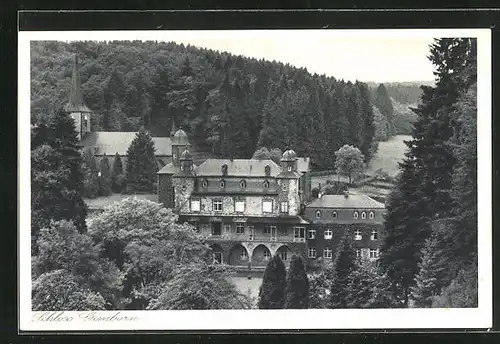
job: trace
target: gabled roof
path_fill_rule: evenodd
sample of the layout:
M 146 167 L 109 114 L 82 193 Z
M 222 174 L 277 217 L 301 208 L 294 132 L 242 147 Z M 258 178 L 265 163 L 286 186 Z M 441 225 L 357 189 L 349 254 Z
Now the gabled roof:
M 114 155 L 117 153 L 120 155 L 126 155 L 129 147 L 136 135 L 136 132 L 88 132 L 80 142 L 83 147 L 90 147 L 98 149 L 94 154 L 101 155 Z M 170 137 L 153 137 L 152 139 L 154 143 L 156 156 L 171 156 L 172 154 Z
M 297 163 L 297 171 L 301 173 L 308 172 L 310 171 L 310 158 L 308 157 L 298 157 L 296 161 Z
M 353 209 L 357 208 L 368 209 L 381 209 L 385 208 L 385 205 L 373 199 L 366 195 L 358 194 L 351 194 L 346 197 L 343 195 L 323 195 L 321 198 L 317 199 L 307 206 L 307 208 L 344 208 Z
M 281 172 L 281 168 L 273 161 L 269 159 L 262 160 L 252 159 L 208 159 L 194 170 L 197 176 L 222 176 L 222 167 L 225 163 L 227 166 L 227 176 L 250 177 L 265 177 L 265 166 L 270 166 L 270 176 L 274 177 Z

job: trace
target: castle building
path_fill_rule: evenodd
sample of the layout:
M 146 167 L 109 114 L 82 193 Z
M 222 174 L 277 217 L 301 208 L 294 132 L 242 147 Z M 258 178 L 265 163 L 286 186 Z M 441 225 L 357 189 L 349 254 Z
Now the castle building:
M 243 159 L 208 159 L 198 166 L 194 164 L 187 134 L 180 128 L 172 137 L 173 160 L 158 172 L 158 201 L 178 214 L 180 222 L 188 222 L 207 238 L 219 262 L 247 269 L 263 270 L 272 256 L 278 254 L 286 264 L 293 254 L 301 255 L 312 269 L 325 259 L 333 259 L 342 235 L 347 231 L 353 238 L 358 255 L 377 259 L 385 206 L 365 195 L 327 195 L 311 202 L 309 159 L 299 158 L 293 150 L 286 150 L 283 154 L 279 165 L 271 160 Z
M 262 270 L 273 255 L 278 254 L 286 262 L 291 259 L 292 253 L 306 257 L 306 227 L 308 223 L 301 215 L 310 196 L 310 187 L 304 182 L 310 179 L 307 159 L 302 159 L 301 171 L 298 170 L 300 160 L 292 149 L 284 152 L 279 165 L 271 160 L 243 159 L 208 159 L 198 166 L 193 163 L 186 134 L 181 129 L 172 137 L 173 161 L 158 172 L 158 197 L 160 202 L 173 209 L 179 216 L 179 221 L 191 223 L 209 241 L 218 261 L 245 268 L 249 266 Z
M 324 195 L 307 205 L 305 212 L 305 217 L 310 223 L 307 229 L 307 254 L 309 265 L 313 266 L 322 259 L 332 259 L 335 255 L 342 237 L 346 232 L 350 235 L 358 257 L 374 260 L 378 258 L 384 227 L 383 223 L 385 211 L 385 205 L 373 199 L 366 195 L 345 193 L 344 195 Z
M 69 99 L 68 103 L 62 109 L 74 119 L 78 140 L 82 149 L 90 149 L 96 158 L 98 163 L 104 156 L 108 157 L 111 167 L 113 164 L 115 156 L 118 153 L 122 161 L 124 169 L 126 166 L 126 158 L 128 148 L 136 135 L 136 132 L 114 132 L 92 131 L 91 124 L 91 119 L 94 114 L 92 110 L 87 107 L 84 102 L 81 87 L 78 59 L 77 55 L 75 55 Z M 155 154 L 157 161 L 158 169 L 171 162 L 172 156 L 171 141 L 169 137 L 152 137 L 155 147 Z

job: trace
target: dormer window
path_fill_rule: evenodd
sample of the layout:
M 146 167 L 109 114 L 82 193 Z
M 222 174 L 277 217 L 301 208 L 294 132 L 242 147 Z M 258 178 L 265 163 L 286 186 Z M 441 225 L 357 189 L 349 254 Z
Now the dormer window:
M 370 211 L 369 215 L 369 219 L 374 219 L 374 212 L 372 211 Z
M 207 188 L 208 186 L 208 180 L 204 179 L 202 182 L 202 188 Z
M 318 209 L 315 213 L 316 218 L 319 219 L 321 218 L 321 211 L 319 210 Z
M 239 183 L 240 188 L 245 189 L 246 187 L 246 182 L 245 180 L 241 180 Z
M 354 211 L 353 216 L 354 219 L 358 219 L 359 215 L 358 211 Z
M 332 217 L 333 219 L 337 219 L 338 215 L 339 214 L 335 211 L 332 212 Z
M 225 188 L 225 181 L 223 180 L 221 180 L 219 184 L 219 186 L 221 189 Z
M 265 174 L 268 178 L 270 175 L 270 167 L 271 166 L 267 165 L 265 167 Z
M 366 219 L 366 212 L 363 211 L 361 214 L 361 219 L 364 219 L 362 220 Z
M 292 170 L 292 166 L 288 166 L 287 168 L 288 172 L 291 172 Z
M 269 187 L 269 181 L 265 180 L 263 183 L 263 187 L 264 189 L 268 189 Z
M 228 172 L 228 167 L 225 163 L 223 166 L 222 164 L 222 174 L 223 176 L 227 176 Z

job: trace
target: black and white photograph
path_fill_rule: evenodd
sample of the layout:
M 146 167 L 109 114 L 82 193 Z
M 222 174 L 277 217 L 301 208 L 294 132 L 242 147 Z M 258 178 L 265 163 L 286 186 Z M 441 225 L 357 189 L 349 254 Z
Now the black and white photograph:
M 19 32 L 19 71 L 20 236 L 20 324 L 25 330 L 238 329 L 339 329 L 491 327 L 491 78 L 490 33 L 486 30 L 345 30 L 115 31 Z

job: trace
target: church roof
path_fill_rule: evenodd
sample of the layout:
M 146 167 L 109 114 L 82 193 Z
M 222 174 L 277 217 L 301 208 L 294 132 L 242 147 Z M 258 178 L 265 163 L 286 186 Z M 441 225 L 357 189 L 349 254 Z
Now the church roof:
M 88 132 L 81 141 L 80 145 L 84 147 L 91 147 L 96 149 L 95 154 L 102 155 L 114 155 L 117 153 L 122 156 L 127 154 L 127 151 L 131 143 L 136 136 L 136 132 Z M 172 154 L 170 137 L 153 137 L 152 139 L 154 143 L 156 156 L 171 156 Z
M 317 199 L 307 206 L 307 208 L 338 208 L 359 209 L 381 209 L 385 208 L 385 205 L 373 199 L 366 195 L 360 194 L 349 194 L 347 197 L 343 195 L 323 195 L 321 198 Z
M 227 176 L 250 177 L 265 177 L 265 167 L 270 166 L 270 177 L 276 177 L 281 172 L 281 168 L 273 161 L 269 159 L 262 160 L 252 159 L 208 159 L 194 170 L 197 176 L 222 176 L 222 165 L 227 165 Z

